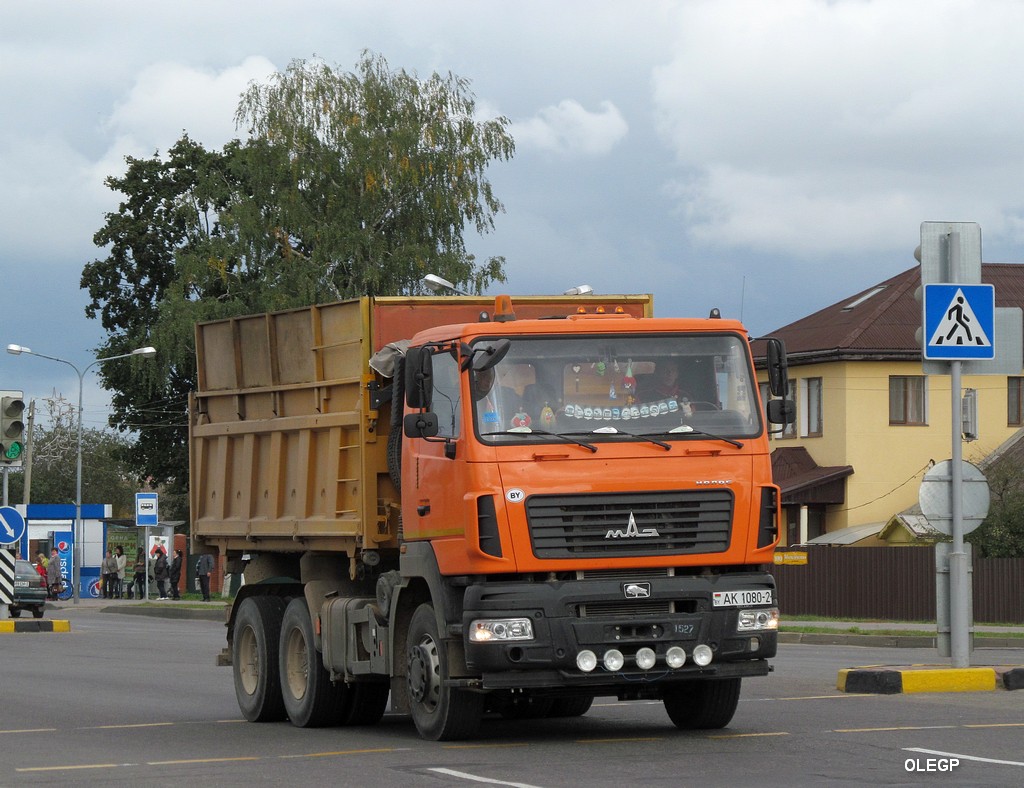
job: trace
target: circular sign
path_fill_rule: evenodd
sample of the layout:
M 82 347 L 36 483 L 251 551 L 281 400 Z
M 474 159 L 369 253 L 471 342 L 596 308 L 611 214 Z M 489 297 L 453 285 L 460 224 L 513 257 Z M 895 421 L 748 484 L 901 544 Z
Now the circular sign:
M 919 491 L 919 502 L 922 512 L 932 526 L 946 535 L 952 535 L 951 491 L 952 487 L 952 460 L 944 460 L 931 468 L 925 475 Z M 962 533 L 967 534 L 976 529 L 987 517 L 990 501 L 990 492 L 986 477 L 977 467 L 966 461 L 961 461 L 962 485 Z
M 13 507 L 7 506 L 0 506 L 0 544 L 12 544 L 20 540 L 24 534 L 26 528 L 26 524 L 24 518 L 18 510 Z

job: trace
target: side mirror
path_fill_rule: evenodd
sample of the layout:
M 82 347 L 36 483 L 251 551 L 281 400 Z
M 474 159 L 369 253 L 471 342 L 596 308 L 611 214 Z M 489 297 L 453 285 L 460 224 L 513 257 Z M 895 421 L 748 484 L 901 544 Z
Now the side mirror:
M 773 338 L 767 338 L 767 367 L 769 391 L 774 397 L 785 397 L 788 393 L 788 364 L 784 345 L 780 340 Z
M 473 353 L 471 365 L 474 372 L 482 372 L 491 369 L 504 359 L 511 347 L 511 341 L 505 337 L 486 345 L 477 344 L 473 349 Z
M 405 361 L 405 380 L 406 402 L 410 409 L 429 410 L 431 405 L 433 388 L 432 377 L 432 354 L 424 348 L 416 348 L 410 347 L 407 351 Z
M 796 409 L 794 400 L 784 399 L 774 399 L 767 402 L 767 418 L 770 423 L 777 424 L 792 424 L 796 422 Z
M 437 436 L 438 432 L 438 420 L 436 414 L 429 412 L 415 413 L 405 415 L 403 423 L 403 431 L 405 436 L 411 438 L 431 438 Z

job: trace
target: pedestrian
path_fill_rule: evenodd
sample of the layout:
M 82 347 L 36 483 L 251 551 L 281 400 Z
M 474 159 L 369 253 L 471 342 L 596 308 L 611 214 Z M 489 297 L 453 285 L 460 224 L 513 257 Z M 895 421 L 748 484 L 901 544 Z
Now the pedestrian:
M 200 588 L 202 595 L 204 601 L 211 601 L 210 592 L 211 575 L 214 569 L 214 561 L 212 555 L 205 553 L 199 556 L 196 565 L 196 573 L 200 584 Z
M 170 565 L 169 574 L 172 599 L 176 600 L 180 599 L 179 585 L 180 581 L 183 562 L 183 551 L 177 548 L 174 552 L 174 557 Z
M 114 591 L 114 598 L 120 599 L 124 597 L 124 583 L 126 571 L 126 564 L 127 560 L 122 545 L 115 546 L 114 555 L 117 564 L 117 568 Z
M 61 563 L 58 550 L 55 546 L 51 552 L 51 556 L 47 568 L 47 581 L 50 597 L 50 599 L 57 599 L 59 595 L 64 592 L 63 583 L 63 576 L 61 570 Z
M 41 552 L 37 554 L 37 560 L 35 564 L 35 568 L 45 582 L 47 578 L 47 562 L 43 553 Z
M 157 549 L 153 567 L 154 571 L 154 575 L 160 600 L 166 600 L 170 598 L 168 594 L 167 587 L 169 579 L 169 567 L 165 553 L 162 547 Z
M 143 599 L 145 595 L 146 573 L 147 568 L 144 550 L 140 547 L 137 551 L 137 556 L 133 566 L 133 578 L 132 583 L 129 589 L 129 600 L 135 593 L 138 599 Z
M 113 555 L 112 551 L 108 549 L 101 567 L 102 579 L 102 595 L 104 599 L 113 599 L 113 591 L 117 575 L 117 563 Z

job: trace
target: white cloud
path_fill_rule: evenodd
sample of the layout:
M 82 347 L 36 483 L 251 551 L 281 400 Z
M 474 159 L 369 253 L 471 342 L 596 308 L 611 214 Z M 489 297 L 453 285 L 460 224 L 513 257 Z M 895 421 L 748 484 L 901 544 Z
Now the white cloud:
M 115 160 L 120 172 L 124 155 L 150 156 L 158 150 L 163 154 L 187 131 L 191 138 L 209 147 L 219 147 L 236 137 L 245 135 L 235 130 L 234 113 L 240 95 L 252 81 L 263 81 L 277 69 L 266 57 L 252 56 L 238 64 L 218 70 L 204 70 L 174 62 L 163 61 L 146 67 L 138 75 L 130 91 L 116 104 L 105 125 L 106 130 L 115 138 L 100 167 L 110 167 Z
M 919 3 L 801 0 L 766 3 L 721 0 L 681 8 L 674 57 L 654 71 L 653 92 L 659 131 L 675 153 L 681 172 L 669 190 L 680 202 L 694 238 L 709 246 L 736 246 L 807 255 L 877 252 L 891 247 L 924 219 L 980 220 L 988 233 L 1018 233 L 1024 205 L 1018 184 L 1024 161 L 1020 130 L 1024 124 L 1024 99 L 1010 77 L 1019 71 L 1019 31 L 1024 25 L 1024 4 L 934 1 L 924 14 Z
M 588 111 L 576 100 L 566 99 L 553 106 L 545 107 L 529 120 L 511 123 L 510 129 L 518 148 L 534 148 L 568 155 L 596 156 L 605 155 L 627 136 L 628 124 L 614 104 L 607 100 L 601 102 L 599 111 Z

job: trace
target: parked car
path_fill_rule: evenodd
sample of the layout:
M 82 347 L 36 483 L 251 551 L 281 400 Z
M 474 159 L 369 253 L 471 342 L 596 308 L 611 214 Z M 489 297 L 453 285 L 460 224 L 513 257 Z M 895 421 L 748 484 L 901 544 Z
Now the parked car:
M 18 618 L 23 610 L 30 610 L 34 618 L 42 618 L 47 597 L 46 581 L 29 561 L 18 559 L 16 563 L 16 569 L 14 595 L 14 601 L 9 607 L 11 618 Z

